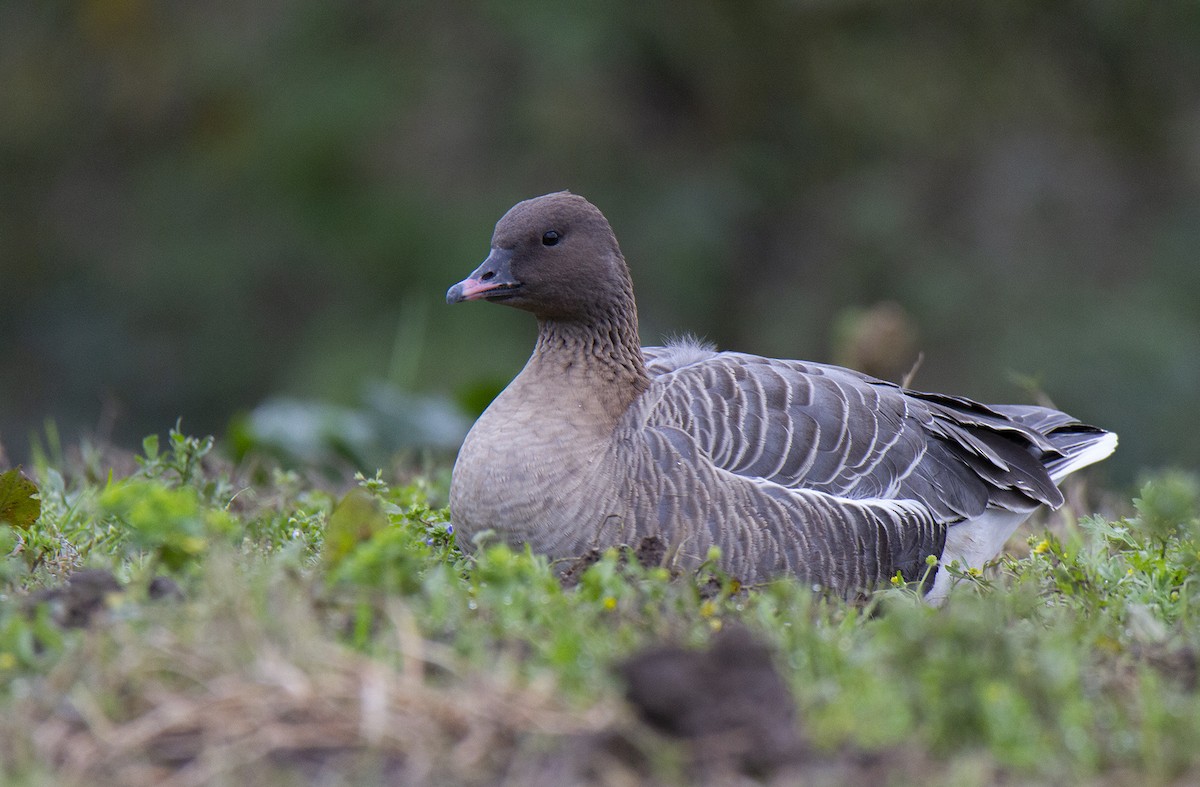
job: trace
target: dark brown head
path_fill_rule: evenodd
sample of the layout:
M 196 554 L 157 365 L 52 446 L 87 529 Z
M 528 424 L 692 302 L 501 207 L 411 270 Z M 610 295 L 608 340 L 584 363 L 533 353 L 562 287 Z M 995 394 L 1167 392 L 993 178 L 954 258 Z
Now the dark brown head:
M 450 288 L 446 301 L 452 304 L 467 300 L 488 300 L 522 309 L 546 320 L 582 320 L 618 308 L 632 308 L 632 289 L 627 269 L 611 227 L 601 212 L 584 198 L 564 191 L 533 198 L 516 204 L 496 224 L 489 256 L 468 278 Z

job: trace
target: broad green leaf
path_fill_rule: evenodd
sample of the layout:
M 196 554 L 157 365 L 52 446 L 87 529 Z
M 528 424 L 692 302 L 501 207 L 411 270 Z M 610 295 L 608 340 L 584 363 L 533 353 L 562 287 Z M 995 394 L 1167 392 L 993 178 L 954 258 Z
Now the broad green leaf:
M 41 512 L 41 500 L 37 497 L 38 487 L 21 473 L 20 468 L 14 468 L 0 474 L 0 523 L 6 523 L 23 530 L 27 530 L 36 522 Z
M 328 566 L 336 565 L 360 544 L 370 539 L 374 534 L 388 528 L 389 521 L 376 497 L 362 487 L 356 487 L 348 492 L 334 508 L 327 527 L 323 550 L 323 558 Z
M 143 452 L 146 458 L 150 460 L 154 460 L 158 457 L 159 449 L 159 436 L 156 434 L 149 434 L 143 440 Z

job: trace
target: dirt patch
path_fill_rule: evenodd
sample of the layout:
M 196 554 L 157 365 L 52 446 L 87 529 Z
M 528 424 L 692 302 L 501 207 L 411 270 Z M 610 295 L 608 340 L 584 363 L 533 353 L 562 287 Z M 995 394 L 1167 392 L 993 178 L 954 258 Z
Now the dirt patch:
M 691 741 L 696 762 L 705 771 L 730 769 L 753 776 L 765 776 L 801 759 L 805 750 L 798 731 L 795 706 L 789 688 L 774 666 L 771 651 L 741 627 L 732 627 L 715 636 L 710 650 L 701 652 L 668 645 L 643 651 L 620 666 L 619 671 L 627 686 L 626 697 L 646 723 L 660 732 Z
M 634 556 L 637 562 L 644 568 L 663 566 L 667 555 L 667 542 L 659 536 L 649 536 L 642 539 L 634 550 Z
M 584 554 L 570 561 L 559 576 L 560 583 L 564 589 L 570 589 L 578 586 L 581 578 L 587 569 L 599 562 L 603 553 L 597 548 L 593 548 Z
M 27 608 L 30 612 L 42 603 L 49 605 L 52 619 L 60 626 L 70 628 L 81 628 L 87 626 L 95 615 L 106 608 L 109 596 L 122 592 L 122 586 L 110 571 L 91 569 L 82 569 L 72 573 L 69 579 L 62 585 L 37 591 L 27 598 Z
M 110 598 L 126 590 L 111 571 L 96 569 L 79 569 L 72 573 L 64 584 L 31 593 L 23 602 L 26 614 L 32 615 L 39 606 L 45 605 L 49 607 L 51 618 L 56 624 L 64 628 L 83 628 L 88 626 L 109 606 Z M 179 599 L 183 598 L 183 591 L 173 579 L 165 576 L 155 576 L 147 586 L 147 596 L 152 600 Z
M 624 566 L 631 558 L 644 568 L 662 567 L 667 557 L 667 542 L 659 536 L 646 536 L 634 548 L 627 545 L 619 545 L 619 563 Z M 560 574 L 560 582 L 564 588 L 569 589 L 577 586 L 584 572 L 602 559 L 604 550 L 593 548 L 582 555 L 568 562 Z
M 873 752 L 849 746 L 833 751 L 818 750 L 805 739 L 794 700 L 786 683 L 777 670 L 771 650 L 741 626 L 724 629 L 704 652 L 669 645 L 645 650 L 620 665 L 619 672 L 627 686 L 626 697 L 646 726 L 664 737 L 664 744 L 682 743 L 687 752 L 687 783 L 709 785 L 753 782 L 774 785 L 833 785 L 937 782 L 945 773 L 948 766 L 918 747 L 897 747 Z M 987 766 L 980 772 L 983 783 L 1004 783 L 1005 773 Z
M 1165 642 L 1134 646 L 1131 651 L 1135 659 L 1146 663 L 1178 684 L 1184 691 L 1192 692 L 1197 689 L 1199 668 L 1197 649 L 1189 644 L 1177 641 Z

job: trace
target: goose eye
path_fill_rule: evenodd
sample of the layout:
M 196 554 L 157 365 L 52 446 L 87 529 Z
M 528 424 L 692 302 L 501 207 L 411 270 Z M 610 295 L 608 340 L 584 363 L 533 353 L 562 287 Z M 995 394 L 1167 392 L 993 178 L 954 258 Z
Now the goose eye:
M 554 246 L 559 242 L 560 236 L 558 232 L 551 230 L 543 234 L 542 241 L 543 245 L 548 246 Z

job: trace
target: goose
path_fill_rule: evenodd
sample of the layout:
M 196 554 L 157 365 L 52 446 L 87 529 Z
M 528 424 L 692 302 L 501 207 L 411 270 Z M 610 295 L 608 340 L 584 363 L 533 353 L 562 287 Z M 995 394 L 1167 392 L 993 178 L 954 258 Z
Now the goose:
M 868 593 L 897 577 L 918 584 L 927 602 L 942 604 L 952 584 L 948 564 L 977 569 L 996 556 L 1012 533 L 1038 506 L 1059 507 L 1065 500 L 1057 486 L 1067 475 L 1112 454 L 1118 436 L 1047 407 L 983 404 L 958 396 L 919 392 L 839 366 L 719 351 L 694 339 L 641 348 L 632 279 L 609 222 L 598 208 L 566 190 L 519 202 L 497 222 L 487 258 L 469 277 L 449 288 L 446 302 L 490 301 L 533 313 L 538 323 L 537 343 L 525 367 L 482 413 L 463 442 L 452 471 L 449 511 L 458 540 L 469 549 L 475 536 L 489 530 L 505 542 L 562 561 L 593 549 L 661 537 L 675 568 L 699 567 L 719 547 L 718 567 L 747 585 L 789 575 L 843 598 Z

